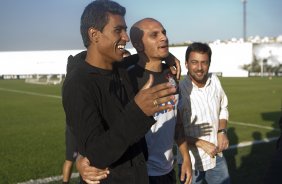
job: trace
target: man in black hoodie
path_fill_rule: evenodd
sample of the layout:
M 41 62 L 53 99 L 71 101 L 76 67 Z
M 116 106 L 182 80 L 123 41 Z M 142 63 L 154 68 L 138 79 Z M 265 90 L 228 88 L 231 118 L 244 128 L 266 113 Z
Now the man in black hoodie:
M 175 88 L 169 83 L 165 83 L 150 87 L 154 79 L 150 78 L 141 91 L 135 96 L 126 71 L 121 65 L 123 57 L 125 45 L 129 40 L 126 30 L 126 24 L 124 18 L 125 12 L 125 8 L 115 2 L 107 0 L 96 0 L 89 4 L 85 9 L 82 15 L 80 28 L 83 41 L 87 51 L 79 54 L 74 57 L 69 57 L 69 65 L 74 62 L 75 66 L 68 72 L 63 87 L 63 105 L 65 112 L 67 124 L 69 125 L 76 138 L 79 153 L 88 158 L 91 165 L 100 169 L 104 169 L 108 168 L 110 173 L 106 179 L 99 181 L 103 183 L 142 184 L 148 183 L 145 159 L 143 153 L 143 145 L 141 139 L 155 122 L 152 116 L 155 112 L 166 110 L 171 110 L 174 105 L 168 104 L 162 107 L 157 104 L 162 104 L 174 99 Z

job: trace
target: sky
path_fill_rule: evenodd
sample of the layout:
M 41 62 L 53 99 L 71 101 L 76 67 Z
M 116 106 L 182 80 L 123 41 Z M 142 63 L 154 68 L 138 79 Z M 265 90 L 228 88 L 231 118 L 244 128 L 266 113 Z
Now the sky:
M 79 29 L 80 23 L 80 17 L 84 9 L 92 0 L 0 0 L 0 51 L 16 51 L 39 50 L 61 50 L 84 49 Z M 205 42 L 243 37 L 243 5 L 242 0 L 140 0 L 115 0 L 120 4 L 126 8 L 127 12 L 125 18 L 128 28 L 128 32 L 134 22 L 146 17 L 151 17 L 160 21 L 166 29 L 170 44 L 182 43 L 186 41 L 198 41 Z M 275 37 L 282 34 L 282 0 L 247 0 L 246 10 L 247 8 L 247 36 L 257 36 L 264 37 L 266 36 Z M 128 44 L 129 49 L 132 44 Z

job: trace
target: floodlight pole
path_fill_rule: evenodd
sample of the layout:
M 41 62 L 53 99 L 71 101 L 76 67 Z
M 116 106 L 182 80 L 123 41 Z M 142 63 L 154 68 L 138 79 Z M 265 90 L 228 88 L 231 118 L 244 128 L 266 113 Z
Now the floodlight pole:
M 245 43 L 247 41 L 246 34 L 246 12 L 247 14 L 246 10 L 246 6 L 247 0 L 241 0 L 243 4 L 243 38 Z

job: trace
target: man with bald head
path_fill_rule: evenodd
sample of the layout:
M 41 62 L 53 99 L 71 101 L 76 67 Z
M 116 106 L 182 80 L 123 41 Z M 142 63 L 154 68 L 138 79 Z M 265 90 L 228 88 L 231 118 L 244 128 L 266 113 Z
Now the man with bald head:
M 145 136 L 147 144 L 148 154 L 147 167 L 150 184 L 172 184 L 176 183 L 176 178 L 173 166 L 174 159 L 173 150 L 174 140 L 177 143 L 183 156 L 186 164 L 182 168 L 182 181 L 185 177 L 187 178 L 186 183 L 190 183 L 191 175 L 191 164 L 186 142 L 182 139 L 183 131 L 180 120 L 177 124 L 177 105 L 179 100 L 179 96 L 176 92 L 175 96 L 175 100 L 168 102 L 174 105 L 174 109 L 170 111 L 164 111 L 155 113 L 154 117 L 157 122 L 150 129 Z M 166 33 L 166 31 L 160 22 L 152 18 L 145 18 L 135 23 L 130 30 L 130 38 L 133 46 L 136 50 L 139 57 L 137 64 L 128 68 L 128 72 L 135 91 L 138 92 L 149 78 L 153 74 L 154 80 L 153 86 L 165 82 L 169 81 L 176 85 L 177 85 L 176 79 L 174 78 L 169 69 L 162 61 L 169 55 L 168 40 Z M 166 104 L 156 103 L 159 107 Z

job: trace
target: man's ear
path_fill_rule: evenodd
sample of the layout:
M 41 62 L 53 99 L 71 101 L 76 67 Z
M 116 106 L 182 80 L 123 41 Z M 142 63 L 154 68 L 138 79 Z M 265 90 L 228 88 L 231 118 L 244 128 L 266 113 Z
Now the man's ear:
M 88 31 L 88 36 L 91 42 L 96 43 L 98 42 L 99 38 L 99 31 L 97 29 L 93 28 L 89 28 Z
M 141 52 L 144 51 L 144 47 L 143 43 L 139 42 L 140 43 L 135 42 L 133 43 L 132 44 L 134 48 L 135 48 L 137 52 Z
M 185 61 L 185 66 L 188 71 L 188 61 Z

